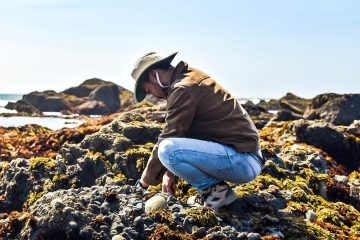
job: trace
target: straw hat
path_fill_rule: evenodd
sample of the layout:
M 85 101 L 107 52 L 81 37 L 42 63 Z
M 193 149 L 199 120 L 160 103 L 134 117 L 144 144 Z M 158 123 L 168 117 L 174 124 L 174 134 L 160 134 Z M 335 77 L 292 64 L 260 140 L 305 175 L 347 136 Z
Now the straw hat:
M 149 52 L 142 56 L 135 64 L 133 69 L 131 73 L 131 75 L 136 82 L 134 91 L 136 100 L 138 102 L 140 102 L 146 97 L 147 93 L 141 88 L 141 84 L 147 77 L 149 72 L 153 70 L 155 68 L 161 65 L 166 63 L 170 64 L 173 59 L 178 52 L 175 52 L 166 57 L 162 57 L 160 56 L 155 52 Z

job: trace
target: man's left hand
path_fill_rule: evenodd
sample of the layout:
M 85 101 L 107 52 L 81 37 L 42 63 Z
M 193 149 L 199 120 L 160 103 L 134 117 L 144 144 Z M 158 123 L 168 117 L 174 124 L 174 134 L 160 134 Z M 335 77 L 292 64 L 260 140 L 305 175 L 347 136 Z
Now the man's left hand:
M 174 181 L 174 174 L 167 170 L 163 176 L 162 185 L 162 190 L 163 192 L 167 192 L 174 196 L 176 191 L 176 185 Z

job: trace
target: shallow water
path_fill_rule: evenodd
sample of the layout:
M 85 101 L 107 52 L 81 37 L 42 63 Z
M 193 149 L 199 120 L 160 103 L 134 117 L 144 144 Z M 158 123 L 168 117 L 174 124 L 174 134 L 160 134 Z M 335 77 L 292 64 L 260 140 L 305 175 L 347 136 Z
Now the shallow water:
M 36 124 L 53 130 L 57 130 L 65 127 L 68 128 L 72 128 L 80 125 L 84 122 L 82 120 L 74 119 L 68 119 L 52 117 L 40 117 L 20 116 L 15 116 L 11 117 L 0 117 L 0 127 L 17 127 L 22 126 L 28 124 Z

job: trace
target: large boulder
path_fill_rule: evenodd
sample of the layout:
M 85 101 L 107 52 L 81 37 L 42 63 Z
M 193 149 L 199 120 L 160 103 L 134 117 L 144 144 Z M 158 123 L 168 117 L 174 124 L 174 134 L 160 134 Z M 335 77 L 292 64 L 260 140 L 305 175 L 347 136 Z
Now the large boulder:
M 110 82 L 108 82 L 97 78 L 94 78 L 86 80 L 83 83 L 78 86 L 69 88 L 61 92 L 69 95 L 71 95 L 79 97 L 85 97 L 89 96 L 90 93 L 99 86 L 105 84 Z
M 38 109 L 31 105 L 27 102 L 21 99 L 15 103 L 16 102 L 8 102 L 8 103 L 5 107 L 6 109 L 15 110 L 18 112 L 24 112 L 34 114 L 41 114 L 41 110 L 40 112 Z
M 268 111 L 263 107 L 259 106 L 255 104 L 251 101 L 247 101 L 245 104 L 241 104 L 251 117 L 252 116 L 256 116 L 262 114 L 260 113 L 265 113 Z
M 336 125 L 349 125 L 355 120 L 360 120 L 360 94 L 348 94 L 340 95 L 332 93 L 318 95 L 314 98 L 304 114 L 304 117 L 311 120 L 316 119 L 323 119 Z
M 264 108 L 269 111 L 271 111 L 288 110 L 297 114 L 301 114 L 302 115 L 306 109 L 306 107 L 310 104 L 311 100 L 309 99 L 302 98 L 292 93 L 287 93 L 286 95 L 277 100 L 275 99 L 271 99 L 271 100 L 267 102 L 263 100 L 260 101 L 257 105 Z
M 98 87 L 91 92 L 89 96 L 90 100 L 101 101 L 106 105 L 110 112 L 111 113 L 116 112 L 120 107 L 120 97 L 119 99 L 120 92 L 119 87 L 114 84 L 109 84 L 107 85 L 103 85 Z
M 338 161 L 350 169 L 356 169 L 360 167 L 360 143 L 357 139 L 347 135 L 343 134 L 337 127 L 330 123 L 323 121 L 311 121 L 302 119 L 294 121 L 290 127 L 294 133 L 297 141 L 300 142 L 304 142 L 310 145 L 315 146 L 322 149 L 333 157 Z
M 48 90 L 43 92 L 35 91 L 23 96 L 23 98 L 15 103 L 10 103 L 5 106 L 7 109 L 16 110 L 19 112 L 35 113 L 40 114 L 45 111 L 50 112 L 61 112 L 64 114 L 74 114 L 97 115 L 111 114 L 118 111 L 123 103 L 123 107 L 129 107 L 135 103 L 133 93 L 124 88 L 109 81 L 105 81 L 97 78 L 89 79 L 78 86 L 70 88 L 58 93 L 52 90 Z
M 47 112 L 58 112 L 64 110 L 66 110 L 70 108 L 70 103 L 66 100 L 60 97 L 56 96 L 48 96 L 50 97 L 46 97 L 42 104 L 39 105 L 38 108 L 40 111 Z
M 74 108 L 74 112 L 78 112 L 79 114 L 90 115 L 100 115 L 109 114 L 110 112 L 109 108 L 101 101 L 98 101 L 92 100 L 79 105 Z
M 311 100 L 302 98 L 295 95 L 291 93 L 287 93 L 285 96 L 279 99 L 279 103 L 282 108 L 293 112 L 299 114 L 303 114 L 306 109 L 307 105 L 309 104 Z
M 274 121 L 287 121 L 301 119 L 302 117 L 302 116 L 291 111 L 287 110 L 279 110 L 272 119 Z

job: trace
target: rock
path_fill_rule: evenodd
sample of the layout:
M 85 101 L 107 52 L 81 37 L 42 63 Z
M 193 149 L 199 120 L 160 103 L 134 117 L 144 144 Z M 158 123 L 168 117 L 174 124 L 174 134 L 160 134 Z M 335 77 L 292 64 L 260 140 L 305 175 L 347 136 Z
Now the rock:
M 94 78 L 86 80 L 83 83 L 76 87 L 71 87 L 61 92 L 64 93 L 67 95 L 72 95 L 78 97 L 88 97 L 91 92 L 99 86 L 102 85 L 107 84 L 108 82 L 97 78 Z
M 119 87 L 114 84 L 111 84 L 107 85 L 99 86 L 91 92 L 89 96 L 90 100 L 93 100 L 103 102 L 109 110 L 109 114 L 117 111 L 120 107 L 120 97 L 119 99 L 120 92 Z
M 112 237 L 112 240 L 127 240 L 121 235 L 116 235 Z
M 18 100 L 15 104 L 14 102 L 9 102 L 5 107 L 6 109 L 15 110 L 20 113 L 21 112 L 23 112 L 35 114 L 41 114 L 41 111 L 40 111 L 36 108 L 27 102 L 21 99 L 22 100 Z
M 312 210 L 308 210 L 306 213 L 306 220 L 311 221 L 309 222 L 314 222 L 316 219 L 317 218 L 316 213 Z
M 349 181 L 349 180 L 346 176 L 342 175 L 336 175 L 333 177 L 335 181 L 341 184 L 342 184 L 346 185 Z
M 71 106 L 69 102 L 63 98 L 58 96 L 47 96 L 41 104 L 37 105 L 37 109 L 38 109 L 43 112 L 59 112 L 64 110 L 68 110 Z
M 301 115 L 291 112 L 293 111 L 285 110 L 279 110 L 271 120 L 276 121 L 285 121 L 301 119 L 302 117 Z
M 290 127 L 294 133 L 298 142 L 304 142 L 311 145 L 321 148 L 329 154 L 338 161 L 351 169 L 357 169 L 360 165 L 360 142 L 357 142 L 355 138 L 350 138 L 341 133 L 337 127 L 329 123 L 322 121 L 310 121 L 301 119 L 294 121 Z
M 61 200 L 62 199 L 56 198 L 52 200 L 51 203 L 52 207 L 57 210 L 62 210 L 64 207 L 64 205 Z
M 70 88 L 58 93 L 51 90 L 44 91 L 42 92 L 36 91 L 23 95 L 23 98 L 15 103 L 11 102 L 7 104 L 6 108 L 23 112 L 38 114 L 42 112 L 61 112 L 67 114 L 78 113 L 88 115 L 101 115 L 113 113 L 119 110 L 121 106 L 121 101 L 123 101 L 127 107 L 134 103 L 133 98 L 133 93 L 120 86 L 108 81 L 102 81 L 104 80 L 93 78 L 95 79 L 89 79 L 77 87 Z
M 95 100 L 91 101 L 85 102 L 75 107 L 75 112 L 78 112 L 79 114 L 90 115 L 101 115 L 108 114 L 111 112 L 109 108 L 106 105 L 106 104 L 101 101 L 96 101 Z
M 149 213 L 152 211 L 162 208 L 166 208 L 167 206 L 167 195 L 163 194 L 157 194 L 145 202 L 145 213 Z
M 256 105 L 251 101 L 247 101 L 245 104 L 241 104 L 246 111 L 247 111 L 250 116 L 256 116 L 262 113 L 266 113 L 267 111 L 266 109 L 260 106 Z
M 354 121 L 347 129 L 347 133 L 354 134 L 352 135 L 360 136 L 360 120 L 354 120 Z
M 257 233 L 249 233 L 247 236 L 248 240 L 260 240 L 261 239 L 261 235 Z
M 279 99 L 279 103 L 282 109 L 288 110 L 297 114 L 301 114 L 302 115 L 306 109 L 306 108 L 310 102 L 310 100 L 302 98 L 297 96 L 292 93 L 287 93 L 285 96 Z
M 323 119 L 327 121 L 336 125 L 349 125 L 355 120 L 360 119 L 360 94 L 348 94 L 340 95 L 331 93 L 329 94 L 322 94 L 315 97 L 310 105 L 304 114 L 304 117 L 311 120 L 316 119 Z
M 350 192 L 349 194 L 351 198 L 351 201 L 356 208 L 359 209 L 360 209 L 360 179 L 354 179 L 356 180 L 352 180 L 349 185 L 350 185 L 349 192 Z

